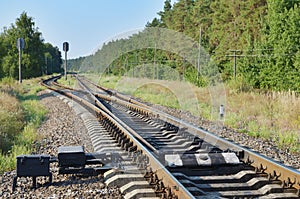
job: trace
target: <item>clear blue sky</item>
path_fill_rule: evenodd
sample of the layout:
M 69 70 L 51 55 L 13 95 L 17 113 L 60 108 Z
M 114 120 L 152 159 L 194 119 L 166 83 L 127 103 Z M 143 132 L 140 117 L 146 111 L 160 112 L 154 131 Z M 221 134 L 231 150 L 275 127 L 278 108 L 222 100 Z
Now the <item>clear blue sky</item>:
M 74 58 L 91 54 L 98 47 L 104 42 L 124 32 L 145 27 L 146 23 L 156 17 L 158 12 L 162 10 L 164 5 L 164 0 L 1 0 L 0 5 L 0 31 L 3 32 L 3 27 L 10 27 L 24 10 L 28 16 L 33 17 L 36 26 L 42 34 L 44 40 L 59 48 L 62 52 L 62 42 L 67 41 L 70 45 L 70 50 L 68 53 L 68 58 Z

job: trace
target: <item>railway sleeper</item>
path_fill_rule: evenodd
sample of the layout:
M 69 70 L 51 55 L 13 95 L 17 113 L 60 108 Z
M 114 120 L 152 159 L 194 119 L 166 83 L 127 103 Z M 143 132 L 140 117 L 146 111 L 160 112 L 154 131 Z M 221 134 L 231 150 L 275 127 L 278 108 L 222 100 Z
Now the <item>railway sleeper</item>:
M 257 197 L 266 196 L 269 194 L 279 193 L 283 193 L 284 191 L 282 187 L 280 185 L 276 184 L 268 184 L 256 190 L 248 190 L 228 191 L 212 192 L 210 192 L 215 194 L 219 193 L 221 196 L 226 197 Z
M 120 146 L 122 142 L 122 141 L 126 139 L 128 139 L 126 135 L 124 134 L 122 134 L 117 137 L 117 141 L 119 144 Z
M 178 136 L 179 137 L 177 133 L 174 131 L 168 131 L 164 130 L 164 131 L 160 133 L 156 133 L 155 137 L 158 139 L 162 139 L 167 140 L 173 138 L 174 136 Z
M 236 183 L 241 182 L 243 183 L 248 181 L 252 179 L 252 178 L 267 177 L 267 174 L 257 174 L 255 171 L 251 170 L 243 170 L 236 173 L 237 174 L 217 175 L 205 175 L 204 171 L 203 173 L 199 172 L 199 176 L 188 176 L 183 173 L 174 173 L 174 176 L 179 180 L 187 180 L 191 181 L 196 184 L 204 184 L 223 183 L 221 184 L 230 183 Z M 223 167 L 223 170 L 227 169 Z
M 170 145 L 170 144 L 174 146 L 174 145 L 178 145 L 185 144 L 184 146 L 187 146 L 187 144 L 190 145 L 190 142 L 185 139 L 181 138 L 182 137 L 177 137 L 177 139 L 173 137 L 174 139 L 175 140 L 169 139 L 171 140 L 166 139 L 162 139 L 159 137 L 151 137 L 149 138 L 148 136 L 147 140 L 149 140 L 158 144 L 159 146 L 159 144 L 162 145 L 166 145 L 164 144 Z
M 121 131 L 117 130 L 115 130 L 109 133 L 115 138 L 118 137 L 116 136 L 121 134 Z
M 131 151 L 129 150 L 132 146 L 133 148 L 133 142 L 131 141 L 129 142 L 124 144 L 124 149 L 129 152 Z
M 185 185 L 190 186 L 195 186 L 200 189 L 206 192 L 226 191 L 233 191 L 237 190 L 241 191 L 246 190 L 255 190 L 259 189 L 264 186 L 268 184 L 275 184 L 279 185 L 282 183 L 279 181 L 274 182 L 276 181 L 271 182 L 267 180 L 268 179 L 261 177 L 257 177 L 259 178 L 253 178 L 246 182 L 239 182 L 231 183 L 233 182 L 219 183 L 214 183 L 198 184 L 193 182 L 189 180 L 181 180 L 180 182 Z
M 291 192 L 286 192 L 282 193 L 273 193 L 263 196 L 258 197 L 261 199 L 280 199 L 284 198 L 295 199 L 299 199 L 300 195 L 297 195 Z
M 231 198 L 238 197 L 259 197 L 264 196 L 264 198 L 297 198 L 297 190 L 290 188 L 283 188 L 281 182 L 278 180 L 270 180 L 267 173 L 256 173 L 255 170 L 243 170 L 235 174 L 229 175 L 221 172 L 232 168 L 229 168 L 220 167 L 215 173 L 213 168 L 207 168 L 208 172 L 203 171 L 199 170 L 199 176 L 188 176 L 183 173 L 174 173 L 174 176 L 182 183 L 187 186 L 196 187 L 199 189 L 204 191 L 210 197 L 214 196 L 218 193 L 220 197 L 222 196 Z M 248 192 L 250 193 L 243 195 L 243 193 L 247 193 Z M 232 195 L 229 194 L 232 193 Z
M 126 138 L 121 140 L 120 144 L 122 149 L 125 149 L 125 145 L 130 142 L 130 139 L 126 137 Z
M 290 187 L 292 185 L 286 184 L 281 185 L 277 179 L 268 179 L 264 168 L 257 170 L 257 172 L 254 171 L 254 175 L 250 177 L 253 174 L 248 174 L 244 175 L 241 179 L 233 179 L 232 182 L 221 179 L 217 179 L 224 182 L 220 184 L 226 184 L 226 191 L 223 190 L 221 185 L 211 179 L 210 184 L 207 181 L 202 183 L 202 181 L 198 180 L 200 184 L 195 188 L 194 192 L 200 191 L 199 186 L 205 189 L 208 185 L 215 187 L 213 190 L 206 190 L 210 196 L 221 196 L 233 198 L 237 196 L 234 194 L 230 195 L 230 193 L 238 193 L 237 197 L 241 196 L 242 197 L 253 197 L 251 194 L 255 195 L 254 197 L 259 196 L 265 195 L 270 198 L 270 196 L 274 196 L 279 197 L 272 193 L 273 192 L 287 191 L 286 187 Z M 236 164 L 230 164 L 220 165 L 202 166 L 180 167 L 187 170 L 194 169 L 197 171 L 199 170 L 199 177 L 216 177 L 215 174 L 217 173 L 224 176 L 244 168 L 248 165 L 243 164 L 243 167 L 238 167 L 243 163 Z M 157 123 L 165 124 L 161 127 L 162 131 L 174 129 L 178 135 L 182 135 L 182 137 L 188 137 L 191 141 L 190 145 L 193 145 L 193 148 L 184 153 L 194 153 L 204 149 L 196 145 L 200 140 L 196 138 L 196 141 L 193 135 L 186 133 L 182 133 L 180 129 L 169 123 L 157 119 Z M 144 120 L 148 117 L 147 112 L 139 108 L 127 106 L 127 108 L 137 112 L 126 112 L 129 114 L 140 119 Z M 143 155 L 136 152 L 132 152 L 132 156 L 135 157 L 131 159 L 135 162 L 138 162 L 144 159 Z M 211 146 L 203 147 L 211 152 L 222 152 L 221 150 L 215 147 Z M 238 191 L 232 190 L 236 183 L 242 183 L 238 181 L 242 179 L 244 182 L 244 184 L 238 185 L 242 188 Z M 154 186 L 157 187 L 159 183 L 159 180 L 155 180 L 154 176 L 154 181 L 156 182 Z M 135 146 L 133 145 L 129 148 L 128 146 L 128 151 L 132 150 Z M 245 190 L 248 191 L 246 187 L 250 189 L 250 191 L 246 193 L 241 193 Z M 166 146 L 167 143 L 162 143 L 162 149 Z M 182 162 L 188 162 L 189 160 L 183 158 Z M 125 114 L 116 114 L 123 118 Z M 149 124 L 157 125 L 149 120 Z M 173 134 L 167 137 L 175 137 L 175 134 Z M 165 198 L 171 198 L 171 193 Z M 136 126 L 141 125 L 137 120 Z M 230 171 L 223 172 L 221 171 L 225 169 Z M 237 158 L 241 156 L 237 153 Z M 122 140 L 119 144 L 123 145 Z M 162 189 L 157 188 L 158 191 Z M 259 192 L 258 195 L 255 191 Z M 160 136 L 157 134 L 157 138 Z M 229 154 L 232 151 L 228 151 Z M 169 168 L 171 170 L 175 168 Z M 263 180 L 257 180 L 261 178 Z M 194 188 L 188 188 L 191 190 Z M 130 123 L 134 123 L 135 121 Z
M 241 164 L 240 160 L 239 159 L 236 155 L 235 153 L 203 153 L 197 154 L 161 154 L 164 158 L 164 164 L 168 166 L 169 167 L 186 167 L 207 166 L 224 165 L 227 164 L 234 165 Z
M 178 141 L 177 144 L 166 143 L 160 142 L 156 142 L 154 143 L 158 146 L 164 146 L 162 147 L 166 150 L 173 151 L 181 151 L 194 153 L 199 152 L 203 152 L 212 153 L 223 152 L 220 149 L 207 143 L 201 143 L 197 146 L 198 145 L 191 145 L 191 143 L 184 140 L 180 140 L 182 141 Z
M 129 152 L 133 152 L 137 150 L 137 146 L 135 145 L 133 145 L 126 150 Z
M 104 181 L 107 186 L 111 186 L 118 185 L 120 187 L 124 186 L 124 185 L 133 181 L 144 181 L 144 178 L 142 174 L 138 173 L 139 174 L 125 173 L 118 173 L 114 175 L 113 175 L 108 178 L 105 178 L 105 181 Z
M 146 198 L 152 197 L 152 198 L 157 196 L 158 195 L 154 192 L 156 191 L 152 189 L 146 181 L 137 181 L 135 182 L 131 182 L 121 187 L 120 188 L 121 191 L 124 195 L 125 193 L 124 197 L 125 199 L 133 198 L 137 198 L 148 197 Z
M 105 178 L 105 184 L 108 186 L 114 185 L 118 185 L 120 188 L 121 193 L 124 194 L 124 198 L 134 198 L 151 197 L 155 197 L 157 196 L 154 189 L 153 189 L 145 179 L 143 174 L 139 173 L 137 174 L 127 173 L 123 173 L 115 172 L 117 173 L 107 172 L 111 174 L 104 174 Z

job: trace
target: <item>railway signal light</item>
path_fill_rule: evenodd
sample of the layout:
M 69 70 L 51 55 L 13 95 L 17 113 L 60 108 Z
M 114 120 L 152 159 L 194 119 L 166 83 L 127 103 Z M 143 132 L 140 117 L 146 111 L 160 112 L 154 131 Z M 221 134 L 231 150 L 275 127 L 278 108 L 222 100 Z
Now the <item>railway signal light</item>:
M 67 53 L 69 50 L 69 43 L 68 42 L 64 42 L 63 45 L 63 49 L 65 52 L 65 59 L 64 72 L 65 80 L 67 80 Z
M 63 45 L 63 49 L 65 52 L 69 51 L 69 43 L 68 42 L 64 42 Z

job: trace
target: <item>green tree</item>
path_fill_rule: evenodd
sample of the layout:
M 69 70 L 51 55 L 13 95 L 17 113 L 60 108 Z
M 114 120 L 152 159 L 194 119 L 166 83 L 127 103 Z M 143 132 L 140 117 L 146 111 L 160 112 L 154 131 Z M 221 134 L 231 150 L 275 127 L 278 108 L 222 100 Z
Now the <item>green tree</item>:
M 300 33 L 299 35 L 300 27 L 300 14 L 299 1 L 286 1 L 268 0 L 268 13 L 265 19 L 265 26 L 262 33 L 262 37 L 261 41 L 257 42 L 257 49 L 262 49 L 259 51 L 255 51 L 258 56 L 251 60 L 251 64 L 247 65 L 244 65 L 244 75 L 248 81 L 253 87 L 276 90 L 286 90 L 291 89 L 299 92 L 300 71 L 298 66 L 299 60 Z
M 57 47 L 51 46 L 53 45 L 49 43 L 45 43 L 47 44 L 44 44 L 44 59 L 45 57 L 44 66 L 46 66 L 42 69 L 44 69 L 44 73 L 50 74 L 55 73 L 61 72 L 62 70 L 61 66 L 62 64 L 61 53 Z
M 232 50 L 240 50 L 241 57 L 237 58 L 237 73 L 243 77 L 241 79 L 254 88 L 259 88 L 279 90 L 286 90 L 291 89 L 299 92 L 300 85 L 300 54 L 299 50 L 300 42 L 300 17 L 299 0 L 188 0 L 178 0 L 171 6 L 171 0 L 165 0 L 163 10 L 158 13 L 158 17 L 147 23 L 145 30 L 126 39 L 116 40 L 103 45 L 103 46 L 94 56 L 90 56 L 83 61 L 84 65 L 90 69 L 96 65 L 98 71 L 102 71 L 109 66 L 109 72 L 116 74 L 122 74 L 137 65 L 145 63 L 154 63 L 154 54 L 156 62 L 160 61 L 164 65 L 169 65 L 183 75 L 189 80 L 200 85 L 205 85 L 197 81 L 197 71 L 188 64 L 185 60 L 186 55 L 191 55 L 179 37 L 176 42 L 170 43 L 165 43 L 164 47 L 170 46 L 177 49 L 177 53 L 170 52 L 158 49 L 154 51 L 155 41 L 150 44 L 152 36 L 147 34 L 147 30 L 151 27 L 160 27 L 170 29 L 181 32 L 191 37 L 195 41 L 199 41 L 199 30 L 202 29 L 202 41 L 201 46 L 205 48 L 210 54 L 222 74 L 223 80 L 230 80 L 233 76 L 233 58 L 227 55 L 232 55 Z M 144 49 L 140 48 L 141 37 L 144 42 L 148 43 L 149 49 Z M 136 50 L 133 53 L 125 50 L 133 46 Z M 196 45 L 194 49 L 198 49 Z M 193 57 L 197 57 L 195 53 Z
M 146 25 L 146 27 L 158 27 L 162 26 L 162 25 L 161 21 L 157 18 L 156 17 L 151 21 L 153 22 L 148 22 Z
M 41 76 L 42 72 L 42 66 L 44 62 L 43 49 L 43 39 L 41 38 L 41 34 L 35 26 L 32 17 L 27 16 L 27 15 L 24 11 L 20 17 L 16 19 L 16 25 L 12 24 L 9 29 L 4 28 L 3 39 L 3 43 L 7 50 L 6 54 L 4 55 L 2 60 L 3 72 L 5 76 L 10 76 L 18 79 L 18 51 L 16 47 L 16 42 L 17 38 L 24 38 L 25 44 L 25 48 L 23 49 L 22 62 L 22 76 L 25 78 Z
M 161 21 L 161 27 L 164 28 L 170 28 L 172 24 L 172 11 L 171 13 L 172 9 L 171 0 L 166 0 L 164 3 L 164 7 L 163 11 L 158 12 L 159 17 L 160 15 Z
M 3 68 L 2 64 L 3 58 L 6 53 L 6 49 L 4 45 L 4 38 L 3 34 L 0 34 L 0 79 L 4 77 Z
M 211 16 L 212 20 L 212 25 L 209 30 L 210 38 L 210 50 L 214 55 L 215 60 L 219 66 L 224 78 L 231 78 L 233 73 L 232 68 L 232 59 L 228 59 L 225 55 L 231 54 L 230 50 L 238 50 L 245 51 L 246 49 L 253 48 L 254 42 L 260 40 L 261 34 L 261 30 L 264 24 L 263 19 L 266 14 L 266 0 L 244 0 L 246 1 L 234 0 L 230 1 L 224 0 L 214 1 L 211 5 L 212 12 L 210 16 Z
M 206 48 L 207 49 L 209 49 L 209 38 L 210 34 L 209 32 L 209 28 L 212 24 L 212 19 L 210 16 L 212 13 L 211 5 L 214 0 L 198 0 L 194 2 L 194 5 L 192 9 L 192 25 L 190 28 L 192 29 L 191 33 L 191 37 L 196 40 L 199 41 L 200 33 L 200 27 L 202 31 L 202 46 Z

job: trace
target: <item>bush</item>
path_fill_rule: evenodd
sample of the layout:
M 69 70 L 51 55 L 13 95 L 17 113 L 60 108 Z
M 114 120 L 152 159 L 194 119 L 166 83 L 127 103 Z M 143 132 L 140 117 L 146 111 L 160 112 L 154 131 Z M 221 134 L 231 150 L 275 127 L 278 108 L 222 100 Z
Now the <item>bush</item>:
M 0 102 L 1 100 L 0 109 L 0 124 L 1 122 L 0 129 L 0 149 L 2 152 L 6 152 L 10 150 L 14 140 L 16 136 L 22 132 L 22 128 L 24 127 L 24 118 L 22 108 L 20 104 L 16 98 L 5 93 L 1 92 L 0 95 Z
M 27 100 L 23 102 L 22 101 L 22 106 L 24 110 L 25 114 L 25 119 L 26 121 L 30 121 L 34 126 L 38 126 L 45 118 L 46 111 L 40 103 L 36 100 Z
M 25 82 L 20 86 L 11 85 L 11 89 L 5 91 L 9 93 L 0 92 L 0 124 L 0 174 L 6 171 L 14 169 L 16 164 L 16 156 L 23 154 L 31 153 L 32 143 L 36 140 L 37 136 L 36 129 L 41 123 L 45 118 L 47 112 L 43 106 L 38 102 L 36 94 L 41 88 L 38 84 L 36 80 L 28 80 L 28 82 Z M 1 90 L 8 85 L 1 85 Z M 16 97 L 9 94 L 8 93 L 18 96 L 18 100 Z
M 26 154 L 30 153 L 30 151 L 29 147 L 21 145 L 16 145 L 12 146 L 12 151 L 11 149 L 10 153 L 4 154 L 4 155 L 0 153 L 0 174 L 6 171 L 8 171 L 14 169 L 16 164 L 16 157 L 21 154 Z

